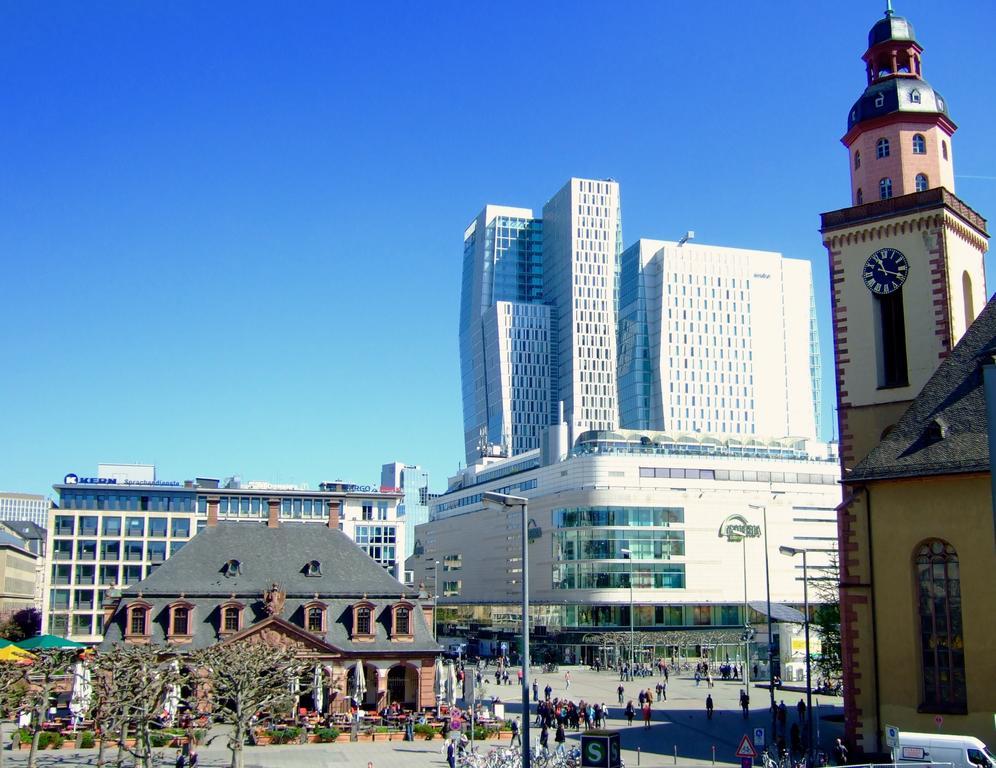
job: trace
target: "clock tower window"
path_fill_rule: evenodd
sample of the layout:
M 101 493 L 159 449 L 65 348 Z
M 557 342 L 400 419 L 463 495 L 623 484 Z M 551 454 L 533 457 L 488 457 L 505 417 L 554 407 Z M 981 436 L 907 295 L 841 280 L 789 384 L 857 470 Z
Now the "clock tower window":
M 878 348 L 879 388 L 886 388 L 908 386 L 907 352 L 906 348 L 903 292 L 899 290 L 889 294 L 873 296 L 877 306 L 878 322 Z
M 885 200 L 891 198 L 893 194 L 892 187 L 892 179 L 887 177 L 880 180 L 879 184 L 880 192 L 880 199 Z
M 915 192 L 923 192 L 927 190 L 929 185 L 927 176 L 924 174 L 918 174 L 915 178 Z

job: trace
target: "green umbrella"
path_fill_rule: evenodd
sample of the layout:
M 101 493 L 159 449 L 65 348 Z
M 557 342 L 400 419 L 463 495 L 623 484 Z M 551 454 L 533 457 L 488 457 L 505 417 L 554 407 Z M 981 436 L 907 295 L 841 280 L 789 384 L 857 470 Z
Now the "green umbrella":
M 12 644 L 12 642 L 6 639 L 2 638 L 0 638 L 0 648 L 2 648 Z
M 69 640 L 65 638 L 48 634 L 44 634 L 21 641 L 15 644 L 23 650 L 50 649 L 62 649 L 85 648 L 85 644 Z

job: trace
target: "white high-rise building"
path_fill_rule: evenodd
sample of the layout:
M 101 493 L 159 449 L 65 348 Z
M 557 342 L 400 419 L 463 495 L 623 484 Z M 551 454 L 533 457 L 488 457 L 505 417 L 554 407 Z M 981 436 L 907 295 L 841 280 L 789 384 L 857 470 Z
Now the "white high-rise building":
M 0 520 L 15 521 L 30 521 L 43 528 L 48 524 L 48 511 L 51 504 L 49 498 L 41 495 L 10 492 L 0 492 Z
M 488 457 L 516 455 L 538 447 L 543 428 L 558 422 L 559 402 L 564 402 L 566 419 L 575 436 L 588 429 L 613 429 L 618 423 L 615 375 L 615 302 L 617 259 L 621 246 L 618 183 L 572 178 L 544 207 L 542 220 L 530 209 L 488 205 L 465 230 L 460 330 L 460 344 L 465 450 L 468 464 Z
M 816 438 L 818 430 L 819 386 L 820 371 L 811 268 L 808 261 L 784 258 L 780 253 L 705 245 L 642 239 L 622 253 L 621 263 L 619 358 L 620 418 L 622 428 L 751 436 Z
M 620 186 L 615 181 L 572 178 L 543 208 L 543 274 L 545 299 L 552 305 L 558 368 L 556 376 L 559 386 L 554 395 L 555 401 L 564 402 L 564 415 L 572 441 L 587 430 L 612 430 L 618 426 L 618 407 L 616 377 L 616 273 L 621 244 Z

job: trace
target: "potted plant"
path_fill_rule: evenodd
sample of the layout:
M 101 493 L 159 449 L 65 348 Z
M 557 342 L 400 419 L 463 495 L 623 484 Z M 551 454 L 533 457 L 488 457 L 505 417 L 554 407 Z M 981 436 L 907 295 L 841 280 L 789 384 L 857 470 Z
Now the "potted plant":
M 331 743 L 336 741 L 341 734 L 337 728 L 331 728 L 319 727 L 314 730 L 309 739 L 314 738 L 316 743 Z

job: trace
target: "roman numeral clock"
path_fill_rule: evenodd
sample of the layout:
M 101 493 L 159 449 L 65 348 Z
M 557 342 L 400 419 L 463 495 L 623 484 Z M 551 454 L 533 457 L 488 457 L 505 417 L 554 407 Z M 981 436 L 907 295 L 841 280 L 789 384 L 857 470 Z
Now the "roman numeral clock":
M 875 294 L 884 295 L 892 294 L 900 289 L 907 279 L 909 268 L 908 260 L 902 252 L 894 248 L 883 248 L 872 253 L 865 262 L 862 275 L 863 280 L 867 288 Z

